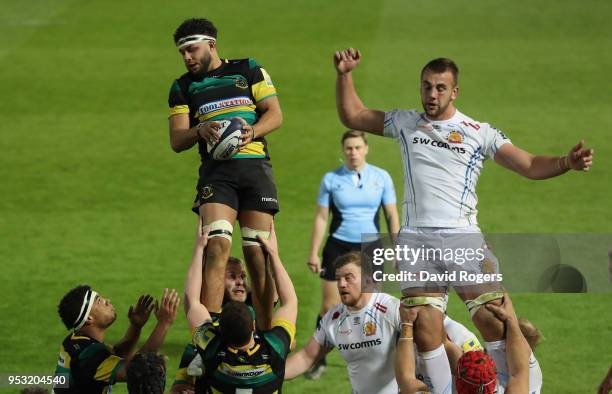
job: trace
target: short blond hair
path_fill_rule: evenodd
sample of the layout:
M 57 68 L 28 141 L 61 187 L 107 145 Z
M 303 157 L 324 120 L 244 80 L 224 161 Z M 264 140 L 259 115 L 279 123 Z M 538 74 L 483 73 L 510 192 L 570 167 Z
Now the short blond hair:
M 535 351 L 535 348 L 539 345 L 543 338 L 538 328 L 526 318 L 519 318 L 518 321 L 520 329 L 523 335 L 527 341 L 532 351 Z

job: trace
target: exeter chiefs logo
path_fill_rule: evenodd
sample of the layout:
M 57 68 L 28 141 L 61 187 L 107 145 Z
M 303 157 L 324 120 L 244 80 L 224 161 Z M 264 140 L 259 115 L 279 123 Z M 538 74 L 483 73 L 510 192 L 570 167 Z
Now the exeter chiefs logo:
M 491 260 L 485 259 L 481 264 L 481 272 L 485 274 L 492 274 L 496 272 L 495 265 Z
M 463 142 L 463 138 L 461 134 L 457 131 L 456 130 L 452 130 L 449 134 L 447 138 L 448 143 L 455 144 L 461 143 Z
M 376 334 L 376 325 L 374 322 L 370 321 L 365 323 L 363 328 L 363 332 L 365 336 L 371 336 Z

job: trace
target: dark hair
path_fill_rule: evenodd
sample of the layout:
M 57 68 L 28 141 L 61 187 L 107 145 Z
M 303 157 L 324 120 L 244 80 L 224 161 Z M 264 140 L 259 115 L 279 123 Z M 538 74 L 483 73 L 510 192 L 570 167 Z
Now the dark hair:
M 241 265 L 239 266 L 243 266 L 243 265 L 242 261 L 238 258 L 233 256 L 229 256 L 227 262 L 228 263 L 235 263 Z
M 253 318 L 246 303 L 235 301 L 230 301 L 224 305 L 220 315 L 219 324 L 222 339 L 228 344 L 234 346 L 242 346 L 248 343 L 252 335 L 253 329 Z
M 128 363 L 126 372 L 127 376 L 127 385 L 128 393 L 133 394 L 163 394 L 165 389 L 166 371 L 165 361 L 163 355 L 152 352 L 147 352 L 143 353 L 137 353 Z
M 207 35 L 212 37 L 217 38 L 217 29 L 212 22 L 206 19 L 202 18 L 192 18 L 184 21 L 175 31 L 173 36 L 175 44 L 177 43 L 179 39 L 192 35 L 196 34 L 200 34 Z
M 370 277 L 372 273 L 372 263 L 370 258 L 365 254 L 357 251 L 353 251 L 340 256 L 334 261 L 335 271 L 351 263 L 357 265 L 361 269 L 363 278 Z
M 343 145 L 346 139 L 353 138 L 362 138 L 365 144 L 367 145 L 368 143 L 367 138 L 365 132 L 356 130 L 347 130 L 342 136 L 341 140 L 341 144 Z
M 70 290 L 61 300 L 58 306 L 58 312 L 61 319 L 68 330 L 74 328 L 74 324 L 78 317 L 82 306 L 83 300 L 86 294 L 92 288 L 87 285 L 80 285 Z
M 459 74 L 459 70 L 457 66 L 454 61 L 448 58 L 438 58 L 432 60 L 426 64 L 423 68 L 421 72 L 421 79 L 426 70 L 429 70 L 436 73 L 443 73 L 447 71 L 451 72 L 454 78 L 454 85 L 456 86 L 458 83 Z

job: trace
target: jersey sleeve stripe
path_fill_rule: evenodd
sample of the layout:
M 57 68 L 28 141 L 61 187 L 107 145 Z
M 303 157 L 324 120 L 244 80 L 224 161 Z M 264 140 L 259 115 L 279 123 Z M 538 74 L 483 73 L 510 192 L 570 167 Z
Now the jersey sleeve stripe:
M 188 105 L 176 105 L 178 106 L 174 106 L 169 109 L 169 115 L 170 117 L 178 114 L 189 114 L 189 109 Z
M 414 212 L 416 213 L 416 194 L 412 179 L 412 174 L 411 170 L 410 161 L 409 149 L 408 144 L 402 130 L 400 128 L 399 134 L 402 146 L 405 153 L 406 160 L 404 164 L 405 166 L 405 172 L 407 177 L 410 184 L 410 189 L 412 196 L 412 204 L 414 208 Z M 409 216 L 406 212 L 406 221 L 405 225 L 409 227 Z
M 287 320 L 283 319 L 276 319 L 272 321 L 272 327 L 281 327 L 288 333 L 290 340 L 290 344 L 294 341 L 296 333 L 296 329 L 295 325 Z
M 94 376 L 94 379 L 100 381 L 109 381 L 109 383 L 116 373 L 117 366 L 121 363 L 122 359 L 116 356 L 111 355 L 102 362 L 98 367 Z

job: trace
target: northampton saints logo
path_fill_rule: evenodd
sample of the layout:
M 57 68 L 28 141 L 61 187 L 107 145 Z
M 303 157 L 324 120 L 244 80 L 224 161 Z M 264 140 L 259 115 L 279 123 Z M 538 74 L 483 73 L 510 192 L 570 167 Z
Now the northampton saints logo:
M 213 196 L 213 190 L 211 185 L 207 185 L 201 188 L 201 199 L 205 200 Z
M 239 77 L 235 79 L 235 86 L 242 89 L 247 89 L 248 87 L 248 83 L 246 79 L 242 77 Z

